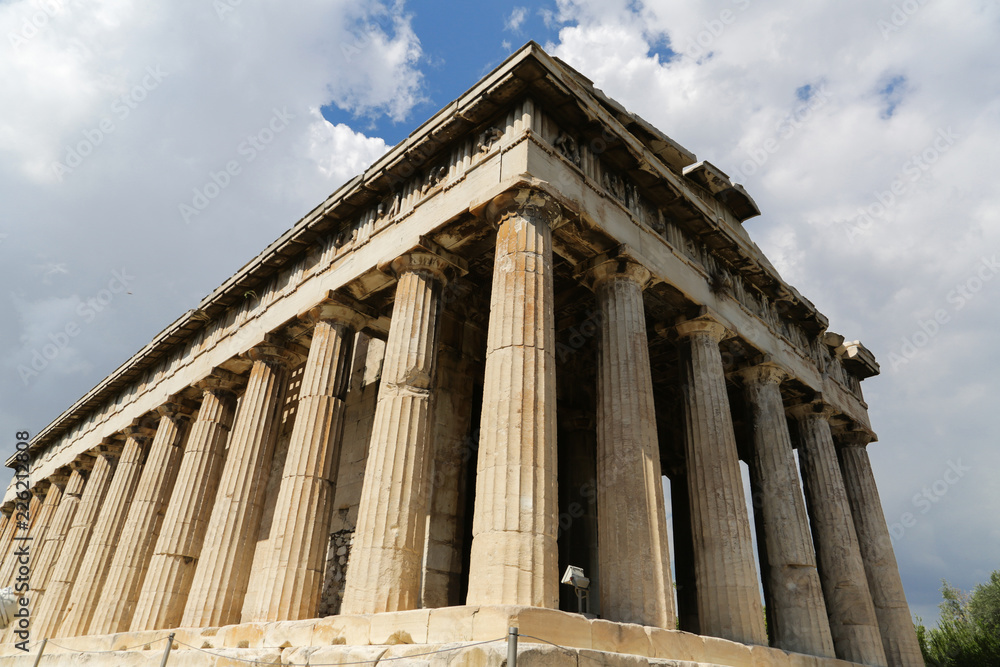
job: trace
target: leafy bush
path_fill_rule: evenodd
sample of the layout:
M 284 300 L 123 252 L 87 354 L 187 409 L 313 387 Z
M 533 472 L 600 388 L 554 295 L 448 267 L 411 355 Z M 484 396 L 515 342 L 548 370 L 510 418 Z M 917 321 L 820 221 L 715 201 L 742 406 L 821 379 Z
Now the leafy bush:
M 967 594 L 943 581 L 942 591 L 941 614 L 938 628 L 926 629 L 918 617 L 916 629 L 925 663 L 929 667 L 969 667 L 1000 666 L 1000 569 L 992 573 L 987 583 L 977 585 L 971 593 Z

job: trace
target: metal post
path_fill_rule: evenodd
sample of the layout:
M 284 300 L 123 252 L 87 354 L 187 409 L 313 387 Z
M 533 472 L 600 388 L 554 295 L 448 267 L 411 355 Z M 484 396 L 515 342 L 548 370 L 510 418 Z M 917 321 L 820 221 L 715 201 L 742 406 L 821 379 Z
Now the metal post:
M 38 654 L 37 654 L 32 667 L 38 667 L 39 664 L 47 644 L 47 638 L 43 638 L 39 648 Z
M 508 642 L 507 667 L 516 667 L 517 655 L 518 631 L 518 627 L 509 627 L 508 638 Z
M 171 650 L 173 642 L 175 637 L 175 633 L 170 633 L 168 640 L 167 645 L 164 651 L 160 665 L 160 667 L 166 667 Z

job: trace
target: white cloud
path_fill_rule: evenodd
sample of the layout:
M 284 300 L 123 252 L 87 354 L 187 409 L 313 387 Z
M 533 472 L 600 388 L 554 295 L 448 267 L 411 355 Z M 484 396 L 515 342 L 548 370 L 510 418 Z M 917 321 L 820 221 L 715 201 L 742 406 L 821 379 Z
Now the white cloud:
M 333 125 L 321 117 L 318 109 L 313 109 L 311 113 L 313 119 L 310 126 L 310 142 L 308 153 L 315 161 L 322 174 L 332 181 L 343 182 L 362 172 L 371 164 L 385 153 L 389 148 L 381 138 L 366 136 L 352 130 L 344 124 Z
M 0 85 L 4 98 L 0 122 L 0 193 L 5 213 L 0 225 L 4 262 L 0 264 L 0 281 L 11 317 L 0 320 L 0 374 L 0 419 L 11 429 L 37 431 L 179 315 L 190 308 L 337 187 L 387 150 L 384 141 L 324 120 L 317 110 L 330 103 L 366 119 L 382 116 L 400 122 L 422 98 L 421 47 L 402 5 L 368 0 L 281 3 L 215 2 L 130 2 L 126 0 L 17 0 L 0 4 Z M 75 323 L 80 331 L 40 369 L 25 387 L 18 371 Z M 130 284 L 89 321 L 76 309 L 102 294 L 114 272 L 125 269 Z M 216 195 L 186 223 L 181 211 L 205 191 Z M 206 185 L 225 182 L 218 193 Z M 239 173 L 226 172 L 232 162 Z
M 505 30 L 517 33 L 527 17 L 528 11 L 527 7 L 516 6 L 505 20 Z
M 956 456 L 976 463 L 976 470 L 931 509 L 896 548 L 913 605 L 931 619 L 940 577 L 971 586 L 970 571 L 987 569 L 988 556 L 1000 550 L 1000 536 L 983 525 L 983 517 L 1000 511 L 1000 495 L 980 471 L 999 464 L 991 413 L 981 402 L 1000 393 L 1000 380 L 989 362 L 1000 318 L 1000 277 L 983 283 L 961 309 L 948 296 L 960 285 L 974 286 L 984 258 L 1000 252 L 1000 188 L 995 181 L 995 147 L 1000 141 L 1000 75 L 992 64 L 1000 10 L 994 2 L 958 7 L 929 3 L 885 29 L 896 5 L 859 1 L 762 5 L 748 0 L 701 3 L 559 1 L 560 39 L 548 47 L 625 105 L 698 154 L 744 182 L 764 212 L 745 227 L 784 276 L 831 318 L 831 329 L 862 340 L 880 356 L 884 374 L 863 383 L 881 442 L 871 447 L 887 517 L 912 509 L 911 498 Z M 924 342 L 923 326 L 941 309 L 948 317 L 907 362 L 892 370 L 889 360 L 908 341 Z M 666 41 L 676 55 L 667 62 L 655 48 Z M 811 86 L 812 101 L 801 100 L 802 86 Z

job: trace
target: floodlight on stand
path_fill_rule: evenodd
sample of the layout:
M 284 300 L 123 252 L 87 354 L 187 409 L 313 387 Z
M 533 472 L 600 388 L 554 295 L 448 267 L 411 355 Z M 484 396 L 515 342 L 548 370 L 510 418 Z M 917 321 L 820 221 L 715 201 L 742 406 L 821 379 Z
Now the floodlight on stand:
M 580 567 L 569 565 L 565 571 L 561 580 L 562 584 L 573 585 L 578 602 L 578 613 L 589 616 L 589 588 L 590 582 L 589 578 L 585 577 L 583 569 Z

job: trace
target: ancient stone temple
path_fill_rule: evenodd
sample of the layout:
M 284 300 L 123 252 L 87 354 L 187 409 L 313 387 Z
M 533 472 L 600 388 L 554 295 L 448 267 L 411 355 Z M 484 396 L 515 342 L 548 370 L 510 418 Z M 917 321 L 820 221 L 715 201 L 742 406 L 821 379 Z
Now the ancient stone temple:
M 866 447 L 874 438 L 860 384 L 879 370 L 867 348 L 828 330 L 827 318 L 779 276 L 743 227 L 760 212 L 745 189 L 595 88 L 585 77 L 530 43 L 322 203 L 29 441 L 30 497 L 12 481 L 3 502 L 0 585 L 15 585 L 23 536 L 30 535 L 30 619 L 5 631 L 2 662 L 28 666 L 43 649 L 45 664 L 182 664 L 340 664 L 401 658 L 403 664 L 507 665 L 509 627 L 520 633 L 517 660 L 525 665 L 922 666 Z M 560 578 L 570 565 L 590 580 L 586 600 Z M 744 463 L 754 502 L 745 501 Z

